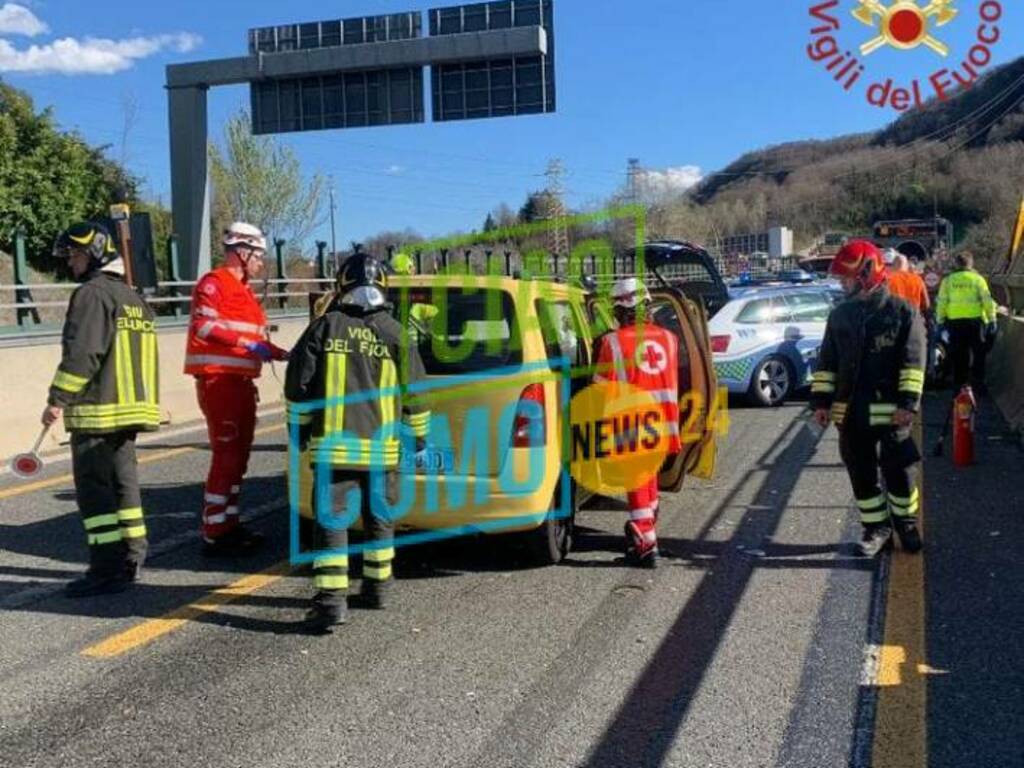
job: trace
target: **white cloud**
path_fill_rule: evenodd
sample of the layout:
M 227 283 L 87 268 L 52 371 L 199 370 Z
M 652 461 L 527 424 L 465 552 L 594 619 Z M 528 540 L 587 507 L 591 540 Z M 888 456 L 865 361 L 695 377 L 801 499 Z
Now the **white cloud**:
M 658 170 L 645 169 L 640 172 L 639 179 L 639 185 L 642 192 L 648 195 L 659 196 L 683 192 L 698 184 L 704 178 L 701 170 L 698 166 L 688 165 Z
M 391 176 L 397 176 L 402 175 L 405 171 L 405 167 L 397 164 L 389 165 L 385 170 L 385 174 Z
M 41 20 L 29 9 L 24 6 L 14 3 L 5 3 L 0 9 L 0 34 L 21 35 L 32 37 L 48 32 L 49 28 L 46 23 Z
M 25 49 L 17 49 L 8 41 L 0 39 L 0 72 L 13 72 L 39 74 L 53 73 L 70 75 L 83 74 L 111 74 L 131 68 L 136 61 L 166 50 L 184 53 L 195 49 L 201 42 L 201 37 L 188 33 L 178 33 L 116 40 L 88 37 L 80 40 L 75 38 L 62 38 L 43 45 L 33 45 Z

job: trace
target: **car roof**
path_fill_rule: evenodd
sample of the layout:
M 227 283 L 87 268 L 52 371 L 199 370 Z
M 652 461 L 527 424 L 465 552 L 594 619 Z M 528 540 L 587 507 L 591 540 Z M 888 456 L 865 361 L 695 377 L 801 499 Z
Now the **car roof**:
M 515 296 L 525 295 L 531 298 L 536 297 L 561 299 L 571 297 L 584 297 L 587 291 L 579 287 L 551 280 L 513 278 L 500 275 L 459 275 L 421 274 L 417 275 L 401 276 L 393 275 L 388 277 L 388 287 L 399 288 L 429 288 L 434 289 L 439 287 L 457 289 L 462 286 L 469 288 L 490 288 L 512 293 Z
M 838 285 L 830 282 L 819 282 L 821 283 L 806 284 L 760 285 L 731 287 L 729 293 L 732 300 L 744 298 L 778 296 L 787 294 L 820 292 L 824 290 L 839 290 Z

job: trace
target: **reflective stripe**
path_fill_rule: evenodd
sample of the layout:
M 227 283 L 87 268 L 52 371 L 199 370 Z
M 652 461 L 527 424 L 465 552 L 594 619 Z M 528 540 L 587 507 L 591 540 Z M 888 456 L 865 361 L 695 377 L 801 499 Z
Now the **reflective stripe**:
M 817 394 L 833 394 L 836 390 L 836 386 L 830 383 L 814 382 L 811 387 L 811 392 Z
M 883 522 L 888 519 L 889 515 L 888 511 L 884 509 L 873 512 L 861 512 L 860 517 L 861 522 L 865 524 Z
M 392 567 L 390 564 L 382 566 L 371 566 L 364 562 L 363 571 L 363 577 L 370 580 L 381 581 L 389 579 L 392 575 Z
M 324 414 L 324 435 L 343 430 L 345 404 L 343 400 L 345 392 L 347 357 L 343 354 L 331 352 L 327 356 L 325 391 L 328 402 Z
M 145 537 L 147 533 L 146 525 L 141 525 L 139 526 L 135 526 L 124 528 L 122 528 L 122 534 L 124 538 L 138 538 Z
M 394 559 L 395 556 L 395 552 L 394 548 L 386 548 L 382 549 L 369 549 L 364 552 L 364 560 L 368 562 L 375 562 L 379 563 L 388 562 Z
M 206 306 L 200 306 L 196 309 L 196 313 L 201 316 L 213 318 L 219 318 L 219 312 L 212 307 Z
M 225 514 L 228 516 L 239 517 L 239 508 L 236 506 L 230 506 L 225 509 Z
M 890 502 L 896 504 L 906 507 L 919 501 L 919 492 L 917 488 L 914 488 L 910 497 L 899 497 L 892 494 L 888 496 Z
M 230 490 L 231 495 L 232 494 L 238 494 L 240 491 L 240 485 L 233 485 Z
M 133 508 L 127 508 L 118 511 L 117 515 L 120 521 L 129 521 L 143 518 L 143 511 L 141 507 L 135 507 Z
M 878 496 L 865 500 L 857 500 L 856 502 L 858 507 L 863 510 L 871 510 L 880 507 L 884 507 L 886 503 L 885 495 L 878 495 Z
M 349 557 L 346 555 L 330 555 L 314 559 L 313 566 L 314 570 L 329 567 L 347 567 L 349 562 Z
M 258 370 L 260 366 L 260 361 L 253 359 L 241 357 L 235 357 L 216 355 L 186 355 L 185 362 L 186 366 L 218 365 L 230 367 L 236 367 L 248 370 Z
M 349 584 L 349 577 L 345 575 L 316 574 L 314 580 L 315 587 L 319 589 L 330 590 L 344 590 L 348 588 Z
M 211 525 L 222 524 L 226 522 L 226 513 L 218 513 L 204 516 L 204 522 Z
M 875 403 L 869 405 L 869 411 L 873 413 L 894 413 L 898 407 L 894 404 L 890 403 Z
M 397 398 L 397 370 L 394 362 L 390 359 L 383 359 L 382 364 L 379 389 L 381 420 L 381 425 L 384 430 L 394 430 L 395 414 L 395 409 Z
M 206 339 L 213 331 L 217 327 L 218 323 L 211 321 L 204 324 L 197 330 L 196 334 L 197 338 Z
M 121 541 L 122 537 L 121 530 L 97 534 L 91 534 L 87 536 L 87 541 L 90 546 L 108 544 Z
M 51 386 L 71 393 L 77 393 L 82 391 L 88 383 L 89 379 L 66 372 L 58 369 L 51 383 Z
M 227 504 L 228 500 L 227 496 L 220 495 L 216 494 L 206 493 L 204 495 L 204 499 L 207 503 L 214 504 L 222 505 Z
M 127 330 L 118 330 L 115 344 L 115 361 L 117 396 L 118 405 L 133 405 L 137 402 L 134 374 L 134 366 L 131 341 L 131 332 Z
M 670 389 L 662 389 L 660 390 L 652 390 L 648 392 L 656 402 L 663 403 L 675 403 L 677 399 L 675 391 Z
M 117 513 L 111 513 L 85 518 L 83 521 L 84 526 L 87 531 L 106 526 L 118 525 L 119 519 Z
M 231 330 L 262 336 L 265 332 L 265 326 L 246 322 L 229 320 L 219 320 L 218 324 Z
M 429 425 L 432 412 L 426 411 L 421 413 L 405 415 L 403 422 L 412 428 L 413 434 L 417 437 L 426 437 L 429 431 Z
M 635 521 L 646 520 L 655 518 L 655 513 L 653 507 L 646 507 L 634 510 L 630 510 L 629 515 L 630 519 Z
M 302 425 L 312 423 L 312 413 L 309 411 L 299 411 L 296 403 L 286 400 L 285 405 L 289 423 Z
M 836 373 L 828 371 L 818 371 L 813 374 L 813 380 L 823 382 L 835 382 L 837 378 Z
M 615 333 L 611 333 L 606 337 L 608 341 L 612 354 L 613 360 L 613 368 L 615 372 L 615 376 L 617 380 L 623 382 L 627 381 L 627 377 L 623 354 L 620 342 Z
M 155 333 L 147 333 L 142 336 L 142 365 L 144 394 L 143 399 L 147 404 L 155 405 L 159 402 L 158 384 L 157 339 Z

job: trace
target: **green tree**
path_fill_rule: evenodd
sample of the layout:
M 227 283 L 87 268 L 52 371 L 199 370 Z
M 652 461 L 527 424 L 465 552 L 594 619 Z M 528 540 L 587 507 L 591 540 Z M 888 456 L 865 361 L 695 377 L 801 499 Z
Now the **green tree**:
M 54 265 L 50 256 L 52 243 L 57 234 L 71 222 L 105 215 L 109 204 L 122 197 L 132 204 L 137 200 L 138 180 L 119 165 L 105 156 L 106 147 L 92 147 L 76 134 L 58 130 L 50 108 L 37 112 L 33 101 L 27 94 L 0 81 L 0 248 L 10 250 L 17 230 L 25 232 L 30 262 L 42 271 L 53 271 Z
M 287 240 L 290 253 L 301 251 L 310 234 L 323 221 L 322 202 L 326 181 L 319 173 L 305 178 L 298 157 L 290 148 L 280 145 L 273 138 L 252 135 L 250 115 L 242 109 L 226 123 L 222 148 L 212 143 L 209 150 L 211 177 L 213 188 L 213 227 L 214 253 L 219 253 L 221 234 L 231 221 L 242 220 L 258 225 L 271 237 Z

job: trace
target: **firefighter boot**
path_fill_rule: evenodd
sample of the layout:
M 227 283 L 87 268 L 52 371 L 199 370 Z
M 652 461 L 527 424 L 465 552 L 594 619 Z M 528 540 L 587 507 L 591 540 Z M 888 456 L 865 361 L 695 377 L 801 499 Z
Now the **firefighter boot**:
M 127 572 L 106 572 L 89 570 L 85 576 L 70 582 L 66 585 L 65 593 L 68 598 L 82 598 L 100 595 L 120 593 L 132 586 L 133 580 Z
M 855 550 L 859 556 L 870 558 L 876 557 L 880 552 L 892 546 L 892 529 L 889 522 L 864 525 L 862 537 Z
M 914 517 L 903 517 L 893 516 L 893 526 L 898 537 L 902 548 L 905 552 L 912 553 L 917 553 L 923 548 L 922 539 Z
M 314 595 L 312 607 L 305 617 L 304 626 L 307 631 L 312 634 L 330 634 L 335 627 L 345 624 L 347 620 L 347 601 L 345 595 L 334 595 L 330 593 L 321 592 Z
M 361 607 L 376 610 L 382 610 L 387 607 L 393 582 L 393 579 L 382 580 L 376 580 L 363 578 L 358 600 Z

